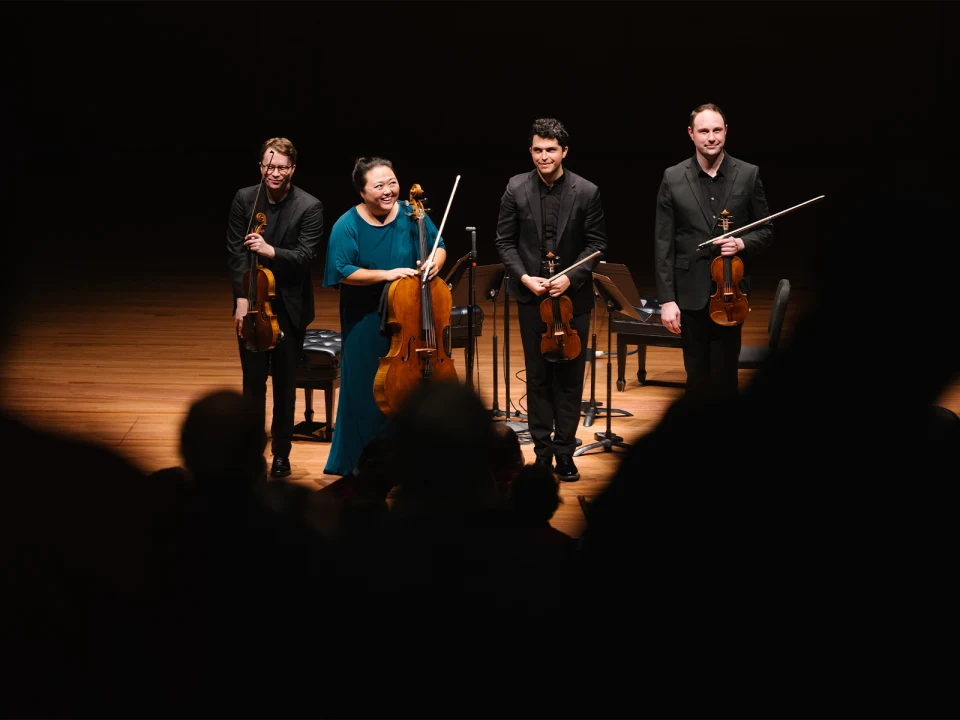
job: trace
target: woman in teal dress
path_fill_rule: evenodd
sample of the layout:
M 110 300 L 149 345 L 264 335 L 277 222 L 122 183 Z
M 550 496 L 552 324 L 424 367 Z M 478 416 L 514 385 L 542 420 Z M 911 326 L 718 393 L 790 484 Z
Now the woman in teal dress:
M 390 161 L 380 157 L 365 157 L 357 160 L 353 172 L 353 184 L 363 201 L 337 219 L 330 233 L 323 284 L 326 288 L 340 284 L 340 317 L 342 344 L 340 390 L 332 443 L 324 474 L 351 475 L 365 445 L 385 432 L 388 420 L 375 401 L 373 387 L 380 359 L 389 352 L 390 338 L 381 334 L 380 301 L 384 287 L 392 281 L 417 274 L 419 262 L 419 225 L 402 202 L 400 188 Z M 447 258 L 442 237 L 428 277 L 435 277 Z M 431 250 L 439 231 L 428 216 L 424 223 Z

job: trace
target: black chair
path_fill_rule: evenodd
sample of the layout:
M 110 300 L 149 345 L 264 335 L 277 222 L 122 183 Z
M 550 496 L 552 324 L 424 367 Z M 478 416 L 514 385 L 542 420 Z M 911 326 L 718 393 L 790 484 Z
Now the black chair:
M 335 391 L 340 387 L 340 364 L 342 348 L 341 334 L 337 331 L 325 329 L 306 329 L 300 363 L 297 371 L 296 386 L 303 389 L 305 394 L 305 420 L 294 427 L 294 439 L 309 439 L 317 441 L 330 441 L 334 430 L 335 416 L 333 412 Z M 314 422 L 313 393 L 315 389 L 324 390 L 325 422 Z
M 768 343 L 764 345 L 742 345 L 738 361 L 738 369 L 757 369 L 763 366 L 769 355 L 777 350 L 786 312 L 791 286 L 788 279 L 781 279 L 776 289 L 768 325 Z

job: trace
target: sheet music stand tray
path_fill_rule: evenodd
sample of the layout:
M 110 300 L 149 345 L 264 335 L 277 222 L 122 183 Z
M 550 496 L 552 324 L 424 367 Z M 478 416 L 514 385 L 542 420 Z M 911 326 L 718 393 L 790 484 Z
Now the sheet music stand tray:
M 611 427 L 611 421 L 612 369 L 610 357 L 610 351 L 612 347 L 612 335 L 611 324 L 613 312 L 620 312 L 637 320 L 641 319 L 638 313 L 612 280 L 608 277 L 597 273 L 593 273 L 594 287 L 607 308 L 608 314 L 607 390 L 606 414 L 607 426 L 605 433 L 595 433 L 596 442 L 578 448 L 574 451 L 573 456 L 579 456 L 594 448 L 602 447 L 605 452 L 612 452 L 614 447 L 629 449 L 631 445 L 623 442 L 623 438 L 613 433 Z
M 463 275 L 470 265 L 470 252 L 459 258 L 443 280 L 454 294 L 453 305 L 468 305 L 469 301 L 466 290 L 462 294 L 458 301 L 457 289 L 460 285 L 460 281 Z

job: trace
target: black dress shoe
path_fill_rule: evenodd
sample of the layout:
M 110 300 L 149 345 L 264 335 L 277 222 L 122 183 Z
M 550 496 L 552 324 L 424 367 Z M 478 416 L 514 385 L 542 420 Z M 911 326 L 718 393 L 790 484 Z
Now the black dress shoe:
M 290 475 L 292 471 L 288 458 L 279 456 L 274 456 L 270 474 L 272 478 L 282 478 Z
M 559 481 L 572 482 L 580 479 L 580 475 L 570 455 L 557 454 L 556 459 L 557 460 L 555 473 Z

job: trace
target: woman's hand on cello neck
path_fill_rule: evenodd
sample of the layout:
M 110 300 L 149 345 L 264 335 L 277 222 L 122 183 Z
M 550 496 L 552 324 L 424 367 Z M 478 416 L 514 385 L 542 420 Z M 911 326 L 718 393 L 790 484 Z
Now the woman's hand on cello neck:
M 440 268 L 436 263 L 431 264 L 428 260 L 425 267 L 428 273 L 427 280 L 430 281 L 438 275 Z M 417 262 L 418 268 L 421 264 L 419 260 Z M 415 273 L 419 274 L 421 271 L 418 269 Z

